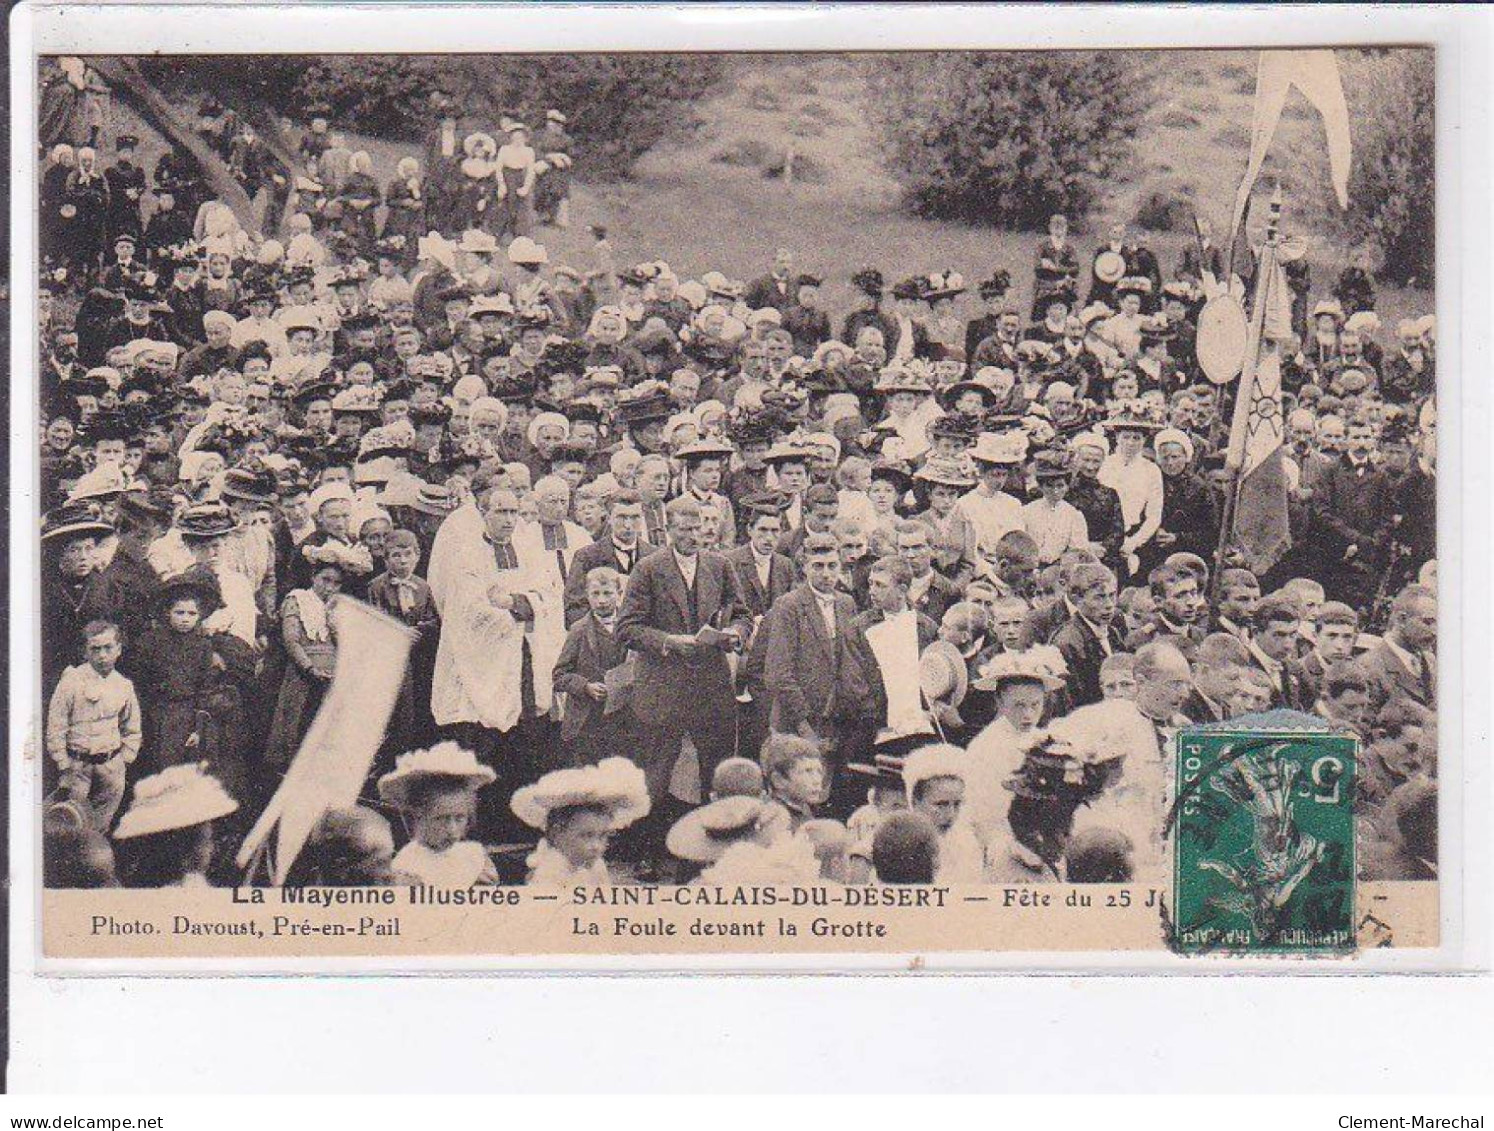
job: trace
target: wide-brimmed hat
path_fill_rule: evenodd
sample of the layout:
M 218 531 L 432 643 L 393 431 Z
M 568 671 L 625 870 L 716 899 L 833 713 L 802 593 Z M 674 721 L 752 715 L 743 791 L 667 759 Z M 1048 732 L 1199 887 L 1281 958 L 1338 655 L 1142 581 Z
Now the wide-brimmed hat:
M 711 437 L 707 437 L 687 445 L 674 453 L 674 458 L 686 463 L 714 459 L 727 459 L 736 452 L 731 445 Z
M 671 827 L 666 838 L 666 846 L 669 852 L 680 859 L 701 863 L 714 863 L 734 844 L 749 840 L 757 833 L 772 812 L 772 803 L 758 797 L 729 796 L 702 806 L 688 813 Z
M 899 281 L 893 288 L 893 298 L 901 300 L 909 300 L 926 301 L 929 297 L 929 281 L 927 277 L 917 276 Z
M 968 668 L 964 658 L 953 644 L 943 640 L 936 640 L 920 653 L 918 669 L 920 688 L 926 701 L 944 703 L 957 707 L 964 701 L 969 685 Z
M 963 276 L 958 272 L 951 270 L 930 274 L 926 279 L 924 297 L 929 301 L 952 298 L 964 292 L 966 288 Z
M 1151 294 L 1153 290 L 1151 279 L 1141 276 L 1128 276 L 1120 280 L 1116 285 L 1116 291 L 1117 295 L 1135 294 L 1141 296 L 1146 296 Z
M 43 543 L 67 538 L 104 537 L 114 532 L 113 526 L 103 519 L 101 510 L 93 503 L 84 501 L 66 503 L 47 512 L 43 517 L 40 539 Z
M 229 815 L 238 809 L 238 803 L 208 771 L 206 763 L 174 766 L 136 782 L 131 803 L 114 832 L 114 838 L 121 840 L 194 827 Z
M 383 775 L 378 779 L 377 787 L 381 800 L 402 807 L 408 807 L 410 790 L 418 782 L 443 779 L 459 782 L 476 789 L 491 783 L 496 777 L 495 771 L 479 763 L 472 752 L 451 741 L 445 741 L 428 748 L 419 749 L 397 756 L 395 770 Z
M 808 463 L 813 460 L 813 453 L 806 447 L 797 444 L 785 442 L 773 445 L 764 456 L 764 462 L 770 465 L 775 465 L 790 462 L 801 462 Z
M 964 489 L 968 489 L 975 486 L 975 479 L 969 472 L 964 460 L 934 456 L 930 456 L 913 476 L 916 481 Z
M 416 512 L 436 517 L 445 516 L 455 509 L 455 503 L 447 487 L 443 485 L 421 482 L 413 498 L 409 501 L 408 506 Z
M 913 484 L 914 476 L 910 469 L 898 461 L 880 460 L 871 467 L 871 477 L 873 481 L 884 480 L 892 484 L 897 490 L 900 496 L 910 490 Z
M 1105 284 L 1117 284 L 1124 275 L 1126 264 L 1124 257 L 1120 253 L 1107 249 L 1098 254 L 1095 258 L 1093 268 L 1095 277 Z
M 971 684 L 976 690 L 995 691 L 1009 681 L 1027 681 L 1040 683 L 1046 690 L 1055 691 L 1065 688 L 1068 673 L 1067 664 L 1061 652 L 1053 645 L 1037 645 L 1020 652 L 1002 652 L 995 655 L 980 668 L 979 677 Z
M 905 367 L 894 365 L 882 370 L 872 390 L 874 394 L 888 396 L 899 393 L 912 393 L 922 395 L 932 394 L 934 390 L 927 380 L 917 374 L 909 372 Z
M 979 434 L 975 445 L 968 454 L 973 461 L 986 464 L 1017 465 L 1026 461 L 1028 442 L 1025 434 L 1018 429 L 1004 432 L 983 432 Z
M 219 502 L 205 502 L 188 507 L 178 518 L 176 526 L 179 534 L 184 540 L 207 540 L 225 536 L 233 531 L 236 525 L 232 514 L 226 506 Z
M 595 765 L 567 768 L 547 773 L 537 781 L 516 791 L 511 800 L 511 809 L 525 824 L 542 831 L 547 828 L 551 814 L 557 810 L 578 806 L 604 807 L 609 813 L 611 827 L 614 831 L 627 827 L 648 814 L 651 804 L 644 773 L 633 761 L 622 757 L 608 757 Z
M 620 399 L 617 404 L 617 413 L 621 422 L 630 426 L 635 426 L 658 420 L 666 420 L 675 413 L 676 406 L 665 390 L 659 390 L 624 400 Z
M 1072 472 L 1072 454 L 1066 450 L 1049 448 L 1037 452 L 1032 461 L 1033 473 L 1037 481 L 1041 483 L 1046 480 L 1069 480 Z
M 975 393 L 980 395 L 986 408 L 994 408 L 1000 401 L 994 389 L 984 382 L 972 379 L 957 382 L 947 387 L 940 395 L 940 402 L 947 408 L 951 408 L 965 393 Z
M 272 472 L 239 467 L 225 471 L 221 492 L 222 497 L 261 503 L 273 503 L 278 492 L 278 483 Z
M 1138 400 L 1131 400 L 1115 406 L 1110 416 L 1100 424 L 1108 431 L 1132 430 L 1146 432 L 1156 432 L 1166 427 L 1166 423 L 1154 409 Z
M 197 599 L 202 617 L 206 617 L 223 605 L 220 586 L 216 578 L 208 568 L 203 566 L 194 566 L 183 573 L 164 579 L 156 585 L 152 594 L 156 607 L 163 610 L 182 597 L 192 597 Z
M 377 389 L 367 385 L 354 385 L 342 389 L 333 397 L 331 407 L 335 413 L 353 413 L 372 414 L 380 412 L 381 398 Z

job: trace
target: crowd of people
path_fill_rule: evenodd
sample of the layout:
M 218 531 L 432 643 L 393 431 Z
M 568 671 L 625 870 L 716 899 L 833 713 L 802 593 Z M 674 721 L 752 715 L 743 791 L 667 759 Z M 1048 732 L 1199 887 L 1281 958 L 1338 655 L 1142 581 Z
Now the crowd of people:
M 1363 740 L 1356 781 L 1361 873 L 1374 879 L 1436 877 L 1435 321 L 1404 320 L 1386 335 L 1362 263 L 1313 303 L 1305 269 L 1291 274 L 1299 329 L 1283 365 L 1291 550 L 1254 573 L 1223 538 L 1231 481 L 1223 462 L 1235 387 L 1207 381 L 1194 348 L 1204 285 L 1225 268 L 1206 235 L 1169 271 L 1119 225 L 1083 255 L 1058 215 L 1033 253 L 1031 304 L 1016 304 L 1010 266 L 972 284 L 953 271 L 855 270 L 856 309 L 834 318 L 794 249 L 780 249 L 758 279 L 680 278 L 663 258 L 622 266 L 601 231 L 586 265 L 556 263 L 536 236 L 566 219 L 561 145 L 532 146 L 523 124 L 460 136 L 443 111 L 424 158 L 408 157 L 384 192 L 320 116 L 308 124 L 296 170 L 256 159 L 252 129 L 204 106 L 204 131 L 272 206 L 258 225 L 214 199 L 188 155 L 169 151 L 147 181 L 123 135 L 106 170 L 93 149 L 52 151 L 41 192 L 40 465 L 48 883 L 64 886 L 235 883 L 235 847 L 279 786 L 339 668 L 356 673 L 360 656 L 340 654 L 338 603 L 358 600 L 407 625 L 415 642 L 359 805 L 327 812 L 292 871 L 296 883 L 944 882 L 1161 881 L 1175 730 L 1283 707 L 1313 715 Z M 833 248 L 810 248 L 815 270 L 836 269 Z

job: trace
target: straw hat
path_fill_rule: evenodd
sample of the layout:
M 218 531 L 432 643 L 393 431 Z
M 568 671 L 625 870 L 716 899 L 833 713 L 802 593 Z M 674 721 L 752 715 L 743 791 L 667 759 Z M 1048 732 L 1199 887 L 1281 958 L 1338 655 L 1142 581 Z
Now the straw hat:
M 611 827 L 614 831 L 627 827 L 648 814 L 651 805 L 644 773 L 635 763 L 624 757 L 609 757 L 595 765 L 569 768 L 550 772 L 534 783 L 517 790 L 511 800 L 511 809 L 525 824 L 542 831 L 546 829 L 551 815 L 555 810 L 581 805 L 602 807 L 609 811 Z
M 680 859 L 702 863 L 714 863 L 734 844 L 750 840 L 762 827 L 769 817 L 771 803 L 757 797 L 733 796 L 715 801 L 691 811 L 672 826 L 666 837 L 666 846 L 669 852 Z
M 975 480 L 968 473 L 965 465 L 961 460 L 930 456 L 912 478 L 918 481 L 964 489 L 968 489 L 975 486 Z
M 229 815 L 238 809 L 238 804 L 208 771 L 205 763 L 174 766 L 135 784 L 131 805 L 119 822 L 114 834 L 116 839 L 129 839 L 161 832 L 190 828 Z
M 971 684 L 978 691 L 996 691 L 1006 682 L 1017 681 L 1039 682 L 1048 691 L 1057 691 L 1066 687 L 1067 665 L 1061 652 L 1053 645 L 1038 645 L 1024 651 L 998 653 L 982 667 L 980 677 Z
M 1108 284 L 1116 284 L 1124 274 L 1126 265 L 1123 256 L 1112 250 L 1107 249 L 1099 254 L 1094 260 L 1093 269 L 1095 277 Z
M 979 463 L 1005 465 L 1017 465 L 1025 462 L 1027 453 L 1027 437 L 1022 431 L 1008 431 L 1003 433 L 983 432 L 978 436 L 976 444 L 968 454 L 971 459 Z
M 942 702 L 957 707 L 963 702 L 969 687 L 968 668 L 964 658 L 956 647 L 947 641 L 937 640 L 924 649 L 919 658 L 919 680 L 922 693 L 929 703 Z
M 425 749 L 418 749 L 397 757 L 395 770 L 380 777 L 376 786 L 382 800 L 401 807 L 408 807 L 410 791 L 416 782 L 441 778 L 460 782 L 476 789 L 491 783 L 497 777 L 493 769 L 479 764 L 474 754 L 449 740 Z

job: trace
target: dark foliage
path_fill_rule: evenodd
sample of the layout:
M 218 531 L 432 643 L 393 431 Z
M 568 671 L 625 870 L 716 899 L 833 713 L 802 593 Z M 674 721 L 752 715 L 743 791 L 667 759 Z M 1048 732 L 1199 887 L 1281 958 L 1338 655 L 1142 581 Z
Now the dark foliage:
M 915 54 L 879 60 L 868 79 L 871 112 L 890 140 L 890 164 L 901 177 L 908 206 L 919 215 L 1027 228 L 1039 228 L 1055 210 L 1082 216 L 1093 204 L 1099 185 L 1125 161 L 1146 100 L 1139 75 L 1121 52 L 1033 52 L 993 54 Z
M 720 79 L 721 57 L 709 55 L 595 55 L 482 57 L 395 56 L 257 57 L 252 60 L 222 58 L 193 60 L 189 74 L 168 58 L 151 62 L 155 78 L 208 91 L 239 92 L 302 124 L 315 108 L 324 108 L 330 118 L 347 130 L 411 142 L 423 139 L 434 123 L 431 95 L 439 90 L 451 98 L 463 125 L 492 131 L 504 112 L 539 127 L 548 108 L 559 108 L 568 115 L 576 160 L 593 176 L 623 175 L 637 157 L 689 117 L 689 106 Z

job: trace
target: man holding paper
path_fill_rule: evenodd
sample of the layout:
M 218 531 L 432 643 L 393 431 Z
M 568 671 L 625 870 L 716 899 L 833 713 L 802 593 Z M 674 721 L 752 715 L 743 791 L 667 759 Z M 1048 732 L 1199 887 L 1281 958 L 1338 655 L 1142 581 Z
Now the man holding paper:
M 668 548 L 640 561 L 629 578 L 617 622 L 618 639 L 638 653 L 633 706 L 645 732 L 638 754 L 656 804 L 665 797 L 683 739 L 688 735 L 699 755 L 701 781 L 709 781 L 716 765 L 734 752 L 736 707 L 728 653 L 738 650 L 750 631 L 751 615 L 733 569 L 722 554 L 698 550 L 701 513 L 696 501 L 683 495 L 666 505 Z

